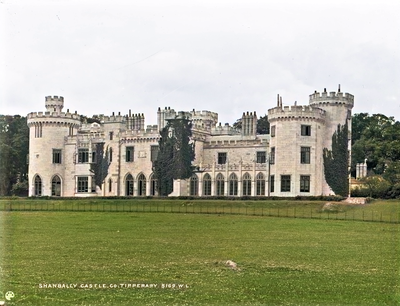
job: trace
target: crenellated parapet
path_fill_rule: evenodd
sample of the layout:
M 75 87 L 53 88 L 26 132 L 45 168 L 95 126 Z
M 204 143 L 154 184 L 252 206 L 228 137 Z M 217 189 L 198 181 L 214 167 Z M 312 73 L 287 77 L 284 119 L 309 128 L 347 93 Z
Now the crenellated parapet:
M 225 123 L 225 125 L 221 125 L 221 123 L 218 123 L 220 124 L 212 128 L 211 129 L 211 134 L 212 136 L 219 135 L 240 135 L 241 133 L 232 126 L 229 125 L 229 123 Z
M 101 123 L 126 123 L 126 117 L 128 116 L 122 116 L 120 112 L 119 111 L 118 115 L 115 115 L 114 111 L 111 116 L 106 116 L 103 114 L 98 115 L 99 119 L 100 119 Z
M 344 105 L 348 106 L 352 108 L 354 105 L 354 97 L 352 94 L 346 93 L 341 92 L 339 86 L 338 92 L 331 92 L 327 93 L 326 89 L 326 87 L 322 93 L 320 93 L 316 91 L 312 94 L 309 97 L 309 104 L 312 105 L 328 104 L 329 105 Z
M 321 109 L 310 106 L 300 106 L 295 105 L 291 106 L 279 106 L 268 110 L 268 120 L 271 122 L 278 120 L 313 120 L 317 121 L 324 122 L 326 117 L 326 111 Z
M 52 112 L 49 111 L 45 112 L 32 112 L 27 115 L 27 121 L 28 127 L 39 123 L 43 125 L 73 125 L 76 127 L 80 126 L 81 122 L 80 121 L 80 116 L 75 113 L 63 112 Z

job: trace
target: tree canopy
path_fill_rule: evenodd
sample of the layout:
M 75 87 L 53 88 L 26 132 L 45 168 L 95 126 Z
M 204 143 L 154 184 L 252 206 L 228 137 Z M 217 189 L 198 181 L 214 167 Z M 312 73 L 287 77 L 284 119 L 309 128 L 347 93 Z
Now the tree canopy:
M 157 160 L 153 162 L 153 169 L 158 183 L 157 187 L 160 196 L 166 196 L 173 191 L 173 179 L 186 179 L 192 176 L 193 172 L 192 162 L 195 156 L 194 149 L 194 143 L 191 142 L 192 130 L 191 132 L 192 123 L 187 119 L 181 118 L 167 120 L 167 125 L 161 130 L 161 137 L 159 141 L 159 150 Z

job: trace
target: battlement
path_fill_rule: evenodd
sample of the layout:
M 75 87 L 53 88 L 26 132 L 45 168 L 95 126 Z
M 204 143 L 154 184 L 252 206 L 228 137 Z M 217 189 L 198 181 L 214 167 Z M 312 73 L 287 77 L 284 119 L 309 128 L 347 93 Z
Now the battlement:
M 228 124 L 230 123 L 224 123 L 226 124 L 222 126 L 220 122 L 219 125 L 215 127 L 211 128 L 211 135 L 238 135 L 242 134 L 233 127 Z
M 64 98 L 61 96 L 46 96 L 45 99 L 46 102 L 62 102 L 62 103 L 64 102 Z
M 338 92 L 330 92 L 328 93 L 324 88 L 324 92 L 320 93 L 316 91 L 312 94 L 309 97 L 309 103 L 310 105 L 315 104 L 346 104 L 352 106 L 354 105 L 354 96 L 348 93 L 344 93 L 340 92 L 340 88 L 339 86 Z
M 44 112 L 32 112 L 27 115 L 27 119 L 30 120 L 37 120 L 39 121 L 43 119 L 49 118 L 54 119 L 54 118 L 58 118 L 61 120 L 65 119 L 69 119 L 78 120 L 80 123 L 80 115 L 76 114 L 77 113 L 61 112 L 53 112 L 48 111 Z
M 122 116 L 120 113 L 117 115 L 113 112 L 111 116 L 106 116 L 103 114 L 98 115 L 99 119 L 100 119 L 101 123 L 125 123 L 126 121 L 126 116 Z
M 282 119 L 310 119 L 314 120 L 325 121 L 326 115 L 326 111 L 322 109 L 310 106 L 302 106 L 295 105 L 291 106 L 285 106 L 283 107 L 279 106 L 268 110 L 268 120 L 270 121 Z

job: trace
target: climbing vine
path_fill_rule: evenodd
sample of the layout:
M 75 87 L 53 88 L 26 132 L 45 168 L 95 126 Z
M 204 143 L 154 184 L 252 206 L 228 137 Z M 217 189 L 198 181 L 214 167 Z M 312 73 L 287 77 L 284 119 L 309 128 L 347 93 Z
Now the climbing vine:
M 349 155 L 348 146 L 348 123 L 342 126 L 339 124 L 337 129 L 332 137 L 332 147 L 331 151 L 326 148 L 323 149 L 324 173 L 326 181 L 334 193 L 341 196 L 346 197 L 348 194 L 349 190 L 348 173 L 349 175 L 348 164 Z

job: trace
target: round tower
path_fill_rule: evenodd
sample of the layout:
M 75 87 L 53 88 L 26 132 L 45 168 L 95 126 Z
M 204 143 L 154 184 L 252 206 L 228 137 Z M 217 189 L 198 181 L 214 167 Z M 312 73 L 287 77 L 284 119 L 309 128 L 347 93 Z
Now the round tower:
M 323 138 L 323 148 L 332 149 L 332 136 L 338 130 L 338 125 L 343 126 L 347 123 L 348 127 L 348 139 L 349 161 L 350 166 L 351 150 L 351 129 L 352 109 L 354 105 L 354 96 L 348 93 L 342 94 L 339 84 L 338 92 L 326 92 L 326 87 L 322 93 L 316 91 L 310 95 L 309 104 L 316 109 L 317 107 L 326 111 L 325 134 Z M 334 194 L 326 183 L 324 183 L 324 187 L 323 194 Z
M 321 165 L 322 163 L 322 145 L 320 141 L 324 134 L 325 124 L 327 114 L 324 110 L 307 106 L 298 106 L 297 104 L 290 106 L 282 106 L 282 99 L 278 96 L 277 107 L 268 110 L 268 119 L 270 123 L 270 134 L 269 153 L 270 171 L 271 179 L 269 180 L 270 195 L 275 196 L 320 195 L 322 191 L 320 183 L 322 179 Z
M 64 105 L 64 101 L 63 97 L 54 96 L 54 97 L 49 96 L 45 98 L 46 112 L 33 112 L 27 115 L 27 122 L 29 129 L 29 196 L 47 196 L 62 195 L 64 172 L 67 164 L 72 162 L 65 157 L 68 155 L 66 144 L 69 138 L 75 136 L 80 125 L 80 115 L 61 112 Z

